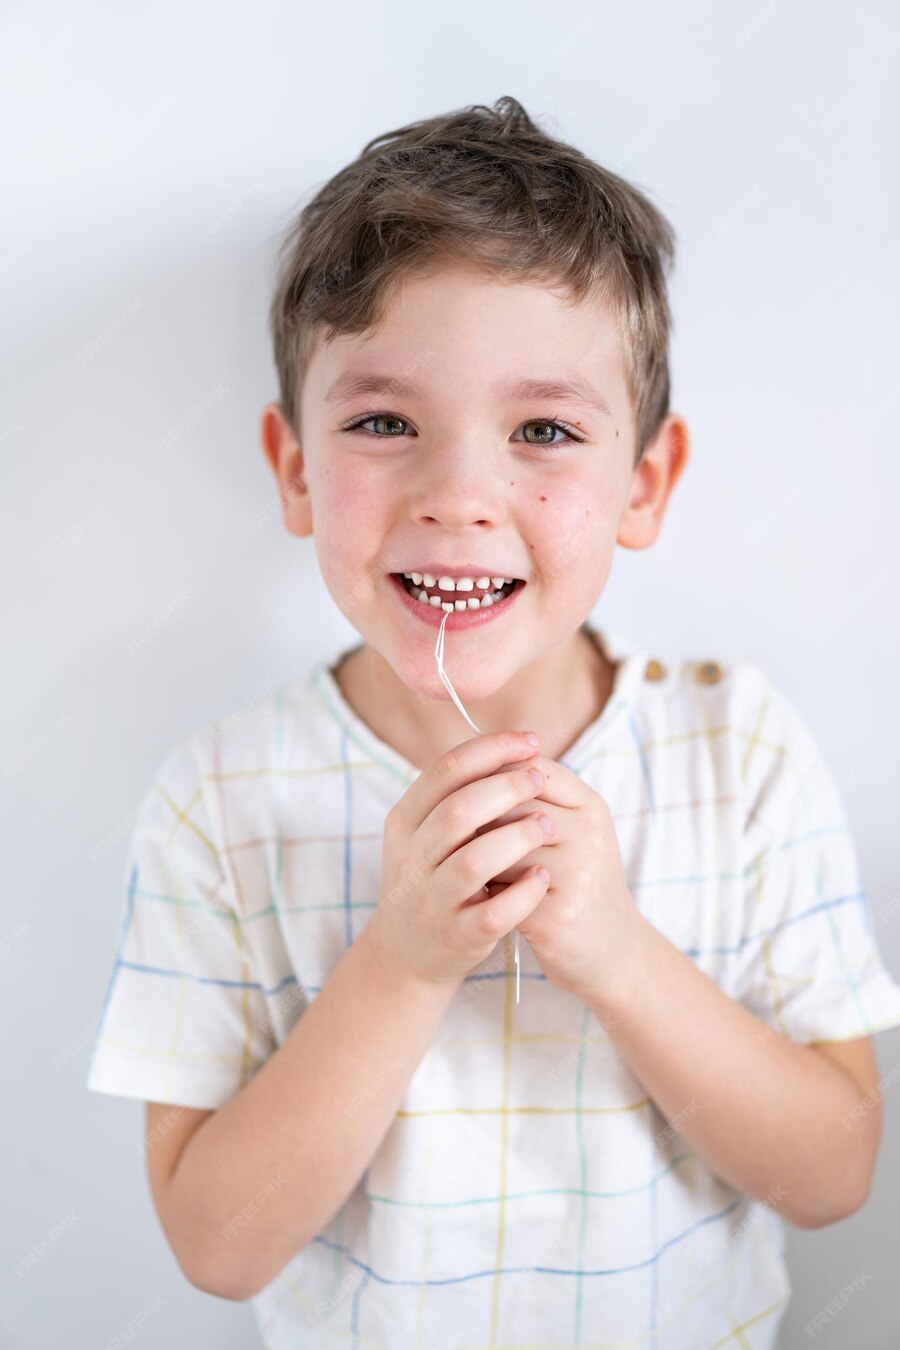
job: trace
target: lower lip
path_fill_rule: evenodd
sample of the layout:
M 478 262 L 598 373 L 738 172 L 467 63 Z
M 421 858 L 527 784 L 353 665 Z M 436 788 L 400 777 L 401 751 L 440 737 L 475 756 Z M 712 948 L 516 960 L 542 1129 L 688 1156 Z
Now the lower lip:
M 525 583 L 518 580 L 512 591 L 504 599 L 484 608 L 446 611 L 440 607 L 425 604 L 409 594 L 401 580 L 392 573 L 388 578 L 403 604 L 421 621 L 437 629 L 446 617 L 446 629 L 459 630 L 473 628 L 489 624 L 509 611 L 525 587 Z

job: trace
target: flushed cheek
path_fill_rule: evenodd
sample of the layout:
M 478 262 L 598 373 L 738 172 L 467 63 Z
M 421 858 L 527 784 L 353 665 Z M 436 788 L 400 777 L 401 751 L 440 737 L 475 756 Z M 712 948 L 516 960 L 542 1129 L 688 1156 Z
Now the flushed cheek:
M 545 551 L 540 573 L 547 579 L 558 580 L 567 575 L 570 585 L 581 581 L 587 590 L 606 577 L 615 543 L 612 494 L 596 484 L 586 485 L 583 481 L 578 484 L 556 485 L 542 493 L 542 514 L 535 513 L 535 539 L 540 539 Z
M 367 490 L 363 475 L 329 469 L 313 487 L 314 539 L 319 565 L 325 583 L 336 602 L 345 613 L 352 616 L 358 606 L 369 601 L 381 578 L 379 559 L 383 549 L 383 533 L 379 511 L 371 491 Z

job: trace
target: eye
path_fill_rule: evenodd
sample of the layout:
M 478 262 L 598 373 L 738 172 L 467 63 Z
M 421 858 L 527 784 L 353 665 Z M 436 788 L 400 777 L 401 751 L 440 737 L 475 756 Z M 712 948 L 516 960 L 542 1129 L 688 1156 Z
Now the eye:
M 524 428 L 532 427 L 549 428 L 551 432 L 557 430 L 563 433 L 563 440 L 553 441 L 544 436 L 533 441 L 526 438 L 525 443 L 531 445 L 553 447 L 565 444 L 580 443 L 582 438 L 577 435 L 572 427 L 558 419 L 532 419 L 522 424 Z
M 365 434 L 380 439 L 399 438 L 404 434 L 403 428 L 410 428 L 410 423 L 405 419 L 386 410 L 359 417 L 340 427 L 341 431 L 349 432 L 360 430 Z M 544 419 L 529 419 L 521 425 L 523 428 L 536 427 L 549 429 L 550 436 L 557 431 L 562 433 L 562 440 L 551 440 L 545 435 L 538 439 L 525 439 L 524 443 L 538 447 L 554 448 L 565 444 L 580 443 L 584 439 L 576 434 L 572 427 L 558 418 Z M 366 423 L 382 423 L 384 430 L 366 430 Z
M 409 423 L 404 419 L 390 412 L 377 412 L 356 419 L 340 428 L 343 431 L 352 431 L 364 428 L 366 422 L 379 422 L 387 424 L 390 429 L 386 432 L 374 431 L 376 432 L 366 431 L 365 434 L 383 439 L 395 437 L 403 433 L 396 430 L 398 424 L 402 427 L 408 427 Z

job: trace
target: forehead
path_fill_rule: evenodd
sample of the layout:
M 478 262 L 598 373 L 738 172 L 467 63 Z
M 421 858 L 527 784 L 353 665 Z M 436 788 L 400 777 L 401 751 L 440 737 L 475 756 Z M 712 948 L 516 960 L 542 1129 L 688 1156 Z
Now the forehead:
M 364 333 L 340 336 L 314 346 L 307 367 L 306 385 L 311 397 L 323 403 L 330 390 L 352 388 L 355 376 L 377 374 L 437 395 L 450 386 L 460 395 L 459 380 L 465 379 L 465 392 L 496 396 L 501 389 L 511 398 L 516 390 L 526 398 L 525 384 L 583 383 L 613 404 L 624 396 L 626 383 L 624 356 L 616 313 L 600 293 L 577 301 L 560 285 L 524 280 L 499 280 L 476 269 L 455 265 L 420 269 L 397 279 L 387 291 L 378 321 Z M 536 387 L 530 396 L 540 396 Z

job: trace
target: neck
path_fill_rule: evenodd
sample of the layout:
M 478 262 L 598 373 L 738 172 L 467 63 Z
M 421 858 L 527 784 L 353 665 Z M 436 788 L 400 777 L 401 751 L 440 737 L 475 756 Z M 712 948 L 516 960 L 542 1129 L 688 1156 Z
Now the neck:
M 579 629 L 566 641 L 547 654 L 541 663 L 538 677 L 508 684 L 480 703 L 463 703 L 469 715 L 483 732 L 498 729 L 536 730 L 542 735 L 541 756 L 558 760 L 601 713 L 609 697 L 616 670 L 584 627 Z M 421 696 L 404 684 L 381 654 L 365 643 L 342 656 L 332 673 L 346 701 L 382 742 L 391 746 L 412 765 L 422 770 L 460 741 L 476 735 L 451 699 L 440 702 Z

